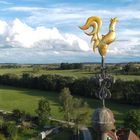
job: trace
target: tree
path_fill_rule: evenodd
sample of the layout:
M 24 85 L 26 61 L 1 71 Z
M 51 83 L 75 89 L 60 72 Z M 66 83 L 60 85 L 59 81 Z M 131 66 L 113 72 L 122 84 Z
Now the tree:
M 74 97 L 73 104 L 73 118 L 72 119 L 75 124 L 75 131 L 77 134 L 79 140 L 79 128 L 82 126 L 80 125 L 85 125 L 89 119 L 89 111 L 90 113 L 88 106 L 88 104 L 81 99 L 75 98 Z
M 73 104 L 73 109 L 74 107 L 73 114 L 73 120 L 77 125 L 81 124 L 85 124 L 88 120 L 89 113 L 89 109 L 88 104 L 81 99 L 75 98 L 74 97 Z
M 73 110 L 73 98 L 71 94 L 70 95 L 70 91 L 69 88 L 65 88 L 61 91 L 60 98 L 59 96 L 60 101 L 62 108 L 61 106 L 61 111 L 65 112 L 64 113 L 64 118 L 66 121 L 70 121 L 72 116 L 71 117 Z
M 71 95 L 69 88 L 64 88 L 61 93 L 59 99 L 60 97 L 60 102 L 62 107 L 61 108 L 61 109 L 64 113 L 64 119 L 67 121 L 72 121 L 78 125 L 82 123 L 83 123 L 84 125 L 87 120 L 88 114 L 89 116 L 89 111 L 88 104 L 81 99 L 75 98 Z
M 14 112 L 12 114 L 14 118 L 17 123 L 20 122 L 22 122 L 26 120 L 28 116 L 28 114 L 23 110 L 15 109 L 11 112 Z
M 24 87 L 30 88 L 31 86 L 31 82 L 33 78 L 33 75 L 29 73 L 23 73 L 21 78 L 20 79 L 21 86 Z
M 38 73 L 40 70 L 40 66 L 38 65 L 34 65 L 33 68 L 33 73 Z
M 64 113 L 64 118 L 65 120 L 70 122 L 74 122 L 75 126 L 74 124 L 75 131 L 77 135 L 78 137 L 79 135 L 79 131 L 80 125 L 85 125 L 86 123 L 89 119 L 89 111 L 88 104 L 82 100 L 77 98 L 75 98 L 70 94 L 70 90 L 68 88 L 64 88 L 61 93 L 60 98 L 61 103 L 62 107 L 61 109 Z
M 138 70 L 140 70 L 139 67 L 138 67 L 133 63 L 129 63 L 127 64 L 123 67 L 123 71 L 127 74 L 139 74 L 140 71 Z
M 38 109 L 37 107 L 36 113 L 38 114 L 39 121 L 39 125 L 42 126 L 46 123 L 50 122 L 49 121 L 49 117 L 51 116 L 51 110 L 49 102 L 47 98 L 43 98 L 39 101 L 38 105 Z
M 136 110 L 132 109 L 133 110 L 128 111 L 125 116 L 124 119 L 124 125 L 125 129 L 130 129 L 136 133 L 136 134 L 140 135 L 140 110 Z
M 71 69 L 82 69 L 83 68 L 83 64 L 81 63 L 69 63 L 71 64 L 67 63 L 61 63 L 60 65 L 60 69 L 64 70 Z

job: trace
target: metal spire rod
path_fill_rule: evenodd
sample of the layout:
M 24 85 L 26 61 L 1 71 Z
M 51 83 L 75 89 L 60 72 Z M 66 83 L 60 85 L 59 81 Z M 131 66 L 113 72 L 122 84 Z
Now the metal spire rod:
M 105 76 L 105 60 L 104 62 L 105 58 L 103 55 L 101 58 L 101 77 L 103 80 L 104 82 Z M 103 95 L 104 93 L 105 92 L 103 83 L 101 83 L 102 94 L 101 92 L 102 95 L 99 96 L 103 96 L 101 98 L 102 100 L 103 107 L 105 107 L 105 98 L 103 97 L 105 95 Z
M 107 75 L 105 65 L 105 57 L 102 56 L 101 59 L 101 75 L 99 75 L 98 79 L 100 88 L 99 92 L 97 96 L 102 100 L 103 107 L 105 107 L 105 100 L 106 98 L 110 98 L 111 96 L 111 94 L 109 88 L 113 81 L 115 81 L 112 79 L 114 78 L 109 75 Z

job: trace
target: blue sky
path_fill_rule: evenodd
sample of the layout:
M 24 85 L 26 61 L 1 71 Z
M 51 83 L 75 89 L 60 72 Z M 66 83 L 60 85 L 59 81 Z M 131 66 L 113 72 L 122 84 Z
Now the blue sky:
M 0 0 L 0 63 L 50 63 L 73 62 L 100 62 L 100 57 L 98 52 L 94 53 L 92 51 L 92 47 L 90 43 L 90 38 L 83 33 L 78 27 L 79 26 L 84 24 L 86 20 L 89 16 L 100 16 L 103 21 L 103 25 L 100 34 L 104 34 L 108 32 L 109 20 L 113 17 L 118 17 L 119 22 L 117 23 L 116 30 L 117 36 L 115 42 L 110 45 L 106 59 L 107 59 L 107 62 L 119 62 L 140 61 L 140 6 L 140 0 L 73 0 L 67 1 L 65 0 Z

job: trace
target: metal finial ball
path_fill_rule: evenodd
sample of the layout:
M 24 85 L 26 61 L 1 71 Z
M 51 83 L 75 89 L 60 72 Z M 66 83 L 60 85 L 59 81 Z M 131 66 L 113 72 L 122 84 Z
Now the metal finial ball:
M 102 132 L 104 133 L 109 131 L 113 129 L 115 129 L 114 123 L 115 123 L 114 115 L 113 114 L 111 110 L 105 107 L 101 108 L 96 109 L 94 113 L 93 114 L 92 120 L 93 122 L 93 129 L 94 127 L 95 131 Z

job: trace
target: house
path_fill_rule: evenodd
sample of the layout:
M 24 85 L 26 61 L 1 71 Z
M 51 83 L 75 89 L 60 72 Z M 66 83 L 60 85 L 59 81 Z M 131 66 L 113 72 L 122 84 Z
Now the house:
M 131 130 L 125 133 L 124 134 L 123 136 L 122 134 L 119 138 L 119 140 L 140 140 L 140 138 L 139 137 L 135 135 L 135 132 L 134 134 Z
M 124 129 L 120 129 L 115 133 L 114 131 L 110 131 L 107 133 L 108 139 L 109 140 L 140 140 L 140 138 L 137 136 L 136 135 L 133 131 L 129 130 L 131 131 L 125 132 L 122 130 Z

